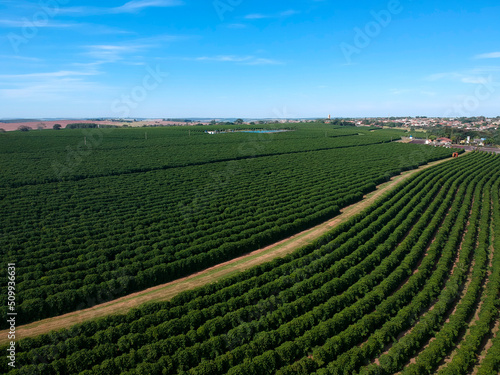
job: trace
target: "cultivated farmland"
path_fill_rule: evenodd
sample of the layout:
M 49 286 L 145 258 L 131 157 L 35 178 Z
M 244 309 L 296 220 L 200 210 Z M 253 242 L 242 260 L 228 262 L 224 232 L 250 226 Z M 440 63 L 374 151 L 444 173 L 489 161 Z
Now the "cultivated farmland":
M 376 185 L 405 170 L 449 155 L 449 150 L 390 143 L 401 132 L 361 131 L 355 128 L 335 129 L 317 126 L 279 134 L 230 134 L 208 135 L 197 126 L 190 129 L 149 129 L 149 139 L 137 139 L 144 134 L 135 129 L 113 130 L 109 133 L 97 133 L 102 139 L 100 144 L 81 152 L 77 164 L 66 164 L 67 173 L 58 181 L 49 165 L 65 160 L 68 138 L 74 144 L 83 138 L 80 130 L 51 131 L 29 134 L 6 134 L 1 160 L 7 166 L 1 196 L 1 248 L 9 262 L 16 263 L 19 324 L 83 308 L 182 277 L 274 242 L 337 215 L 340 208 L 360 200 L 364 194 L 374 190 Z M 2 312 L 6 311 L 6 283 L 2 283 Z M 93 134 L 87 133 L 87 143 Z
M 399 372 L 403 374 L 496 374 L 499 364 L 499 340 L 490 336 L 491 327 L 498 327 L 498 296 L 500 289 L 499 245 L 500 233 L 500 158 L 486 153 L 472 153 L 421 171 L 363 212 L 337 227 L 314 243 L 290 255 L 213 284 L 180 294 L 171 301 L 146 305 L 127 314 L 84 323 L 66 330 L 19 341 L 18 361 L 25 365 L 23 372 L 15 370 L 10 373 L 31 373 L 138 374 L 391 374 Z
M 500 157 L 485 153 L 470 153 L 421 171 L 404 181 L 364 211 L 339 225 L 321 238 L 291 254 L 205 286 L 179 294 L 169 301 L 147 304 L 124 315 L 114 315 L 18 342 L 17 367 L 11 374 L 121 374 L 395 374 L 497 374 L 500 365 L 498 329 L 500 278 L 500 205 Z M 363 195 L 399 172 L 451 155 L 450 149 L 392 143 L 399 133 L 302 125 L 292 132 L 276 134 L 208 134 L 180 128 L 148 130 L 159 155 L 168 155 L 177 141 L 184 152 L 168 161 L 143 157 L 147 152 L 146 136 L 135 150 L 139 130 L 114 130 L 99 160 L 91 153 L 57 182 L 44 170 L 25 174 L 6 173 L 2 193 L 2 231 L 6 258 L 17 263 L 19 311 L 26 322 L 78 309 L 187 275 L 268 244 L 337 215 L 341 208 L 360 200 Z M 48 154 L 39 154 L 41 165 L 47 165 L 68 140 L 53 140 L 47 131 Z M 141 170 L 131 169 L 132 163 L 111 161 L 125 149 L 142 164 Z M 43 143 L 34 135 L 25 142 Z M 0 371 L 9 372 L 4 359 Z M 240 154 L 250 144 L 253 152 Z M 33 148 L 22 151 L 34 157 Z M 25 156 L 11 163 L 23 163 Z

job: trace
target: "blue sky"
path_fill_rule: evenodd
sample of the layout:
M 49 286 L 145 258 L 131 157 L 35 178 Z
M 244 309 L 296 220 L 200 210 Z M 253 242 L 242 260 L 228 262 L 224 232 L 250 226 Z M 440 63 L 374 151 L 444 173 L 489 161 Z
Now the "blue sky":
M 227 0 L 150 0 L 116 1 L 43 0 L 39 1 L 0 0 L 0 118 L 25 117 L 241 117 L 250 118 L 327 117 L 401 116 L 408 115 L 449 116 L 500 115 L 500 7 L 495 1 L 433 1 L 423 0 L 357 1 L 297 0 L 293 1 Z

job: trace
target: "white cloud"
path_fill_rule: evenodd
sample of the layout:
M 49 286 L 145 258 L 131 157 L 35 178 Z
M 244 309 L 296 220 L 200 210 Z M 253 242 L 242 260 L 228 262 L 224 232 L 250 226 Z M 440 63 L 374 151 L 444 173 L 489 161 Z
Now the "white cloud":
M 391 89 L 390 91 L 392 95 L 399 95 L 411 92 L 412 91 L 414 90 L 408 89 Z
M 489 79 L 481 75 L 479 70 L 476 69 L 469 72 L 463 72 L 465 73 L 457 72 L 451 72 L 439 73 L 430 75 L 425 78 L 427 81 L 431 81 L 446 80 L 465 83 L 470 84 L 482 84 L 487 83 Z M 485 73 L 484 69 L 482 72 Z
M 280 65 L 283 63 L 281 62 L 276 60 L 264 58 L 253 58 L 253 59 L 245 63 L 247 65 Z
M 83 34 L 102 35 L 107 34 L 111 35 L 126 34 L 134 34 L 133 32 L 105 25 L 96 24 L 84 23 L 79 24 L 81 30 L 79 31 Z
M 198 57 L 193 60 L 198 61 L 204 61 L 223 62 L 227 62 L 240 63 L 246 65 L 277 65 L 282 63 L 276 60 L 264 58 L 259 58 L 251 55 L 247 56 L 223 55 L 217 56 L 208 56 Z
M 86 55 L 98 60 L 102 63 L 105 62 L 115 62 L 123 59 L 124 55 L 128 55 L 154 48 L 162 47 L 166 43 L 182 40 L 184 40 L 189 37 L 184 36 L 166 35 L 158 35 L 156 36 L 136 39 L 120 44 L 112 44 L 92 45 L 84 47 L 87 49 Z
M 210 57 L 206 56 L 196 58 L 195 60 L 200 61 L 209 61 L 228 62 L 238 62 L 247 61 L 253 58 L 251 57 L 253 56 L 239 56 L 225 55 L 222 55 L 218 56 L 214 56 Z
M 135 13 L 147 8 L 160 7 L 175 7 L 184 5 L 184 2 L 179 0 L 132 0 L 121 6 L 105 8 L 106 7 L 88 7 L 82 6 L 62 8 L 58 11 L 63 14 L 69 14 L 77 16 L 95 15 L 104 14 L 112 14 Z
M 273 17 L 269 15 L 260 14 L 256 13 L 257 14 L 249 14 L 244 17 L 247 19 L 261 19 Z
M 464 77 L 460 80 L 464 83 L 479 84 L 484 84 L 488 82 L 489 81 L 487 78 L 479 76 L 467 76 L 465 77 Z
M 444 73 L 438 73 L 427 76 L 425 79 L 429 81 L 436 81 L 440 80 L 445 79 L 457 80 L 462 78 L 463 76 L 462 74 L 455 72 L 446 72 Z
M 247 25 L 239 23 L 235 23 L 227 25 L 228 28 L 237 29 L 242 29 L 247 27 Z
M 65 28 L 77 26 L 79 25 L 75 23 L 61 23 L 53 21 L 41 22 L 33 22 L 28 20 L 27 18 L 25 18 L 18 20 L 4 19 L 0 19 L 0 27 L 17 28 L 28 27 L 47 28 Z
M 38 101 L 44 101 L 58 99 L 67 99 L 68 95 L 79 94 L 84 91 L 91 91 L 98 90 L 102 91 L 105 87 L 103 85 L 93 82 L 88 82 L 83 80 L 71 79 L 58 79 L 46 83 L 36 84 L 0 89 L 0 97 L 3 97 L 7 99 L 34 99 Z
M 122 55 L 138 52 L 140 50 L 145 49 L 150 46 L 144 45 L 92 45 L 87 47 L 88 49 L 87 55 L 98 60 L 112 62 L 117 61 L 122 59 Z
M 390 92 L 393 95 L 415 94 L 418 94 L 431 97 L 437 95 L 437 93 L 432 91 L 421 90 L 419 89 L 412 88 L 408 89 L 391 89 Z
M 280 16 L 285 17 L 295 15 L 300 13 L 299 11 L 293 10 L 288 10 L 283 12 L 282 13 L 281 11 Z
M 492 52 L 490 53 L 480 54 L 475 56 L 476 59 L 487 59 L 500 58 L 500 52 Z
M 131 34 L 131 32 L 105 25 L 86 23 L 66 23 L 58 22 L 53 20 L 40 22 L 27 20 L 27 18 L 17 20 L 7 19 L 0 19 L 0 27 L 9 28 L 33 28 L 31 27 L 40 28 L 65 28 L 80 29 L 79 31 L 86 34 Z
M 0 75 L 0 79 L 16 79 L 14 80 L 23 79 L 43 79 L 56 77 L 60 78 L 63 77 L 67 77 L 84 76 L 100 74 L 99 72 L 95 71 L 70 71 L 62 70 L 61 71 L 38 73 L 14 74 Z
M 477 67 L 471 70 L 471 73 L 476 74 L 489 74 L 497 72 L 500 72 L 500 66 L 480 66 L 482 67 Z
M 37 62 L 43 61 L 40 58 L 30 57 L 14 55 L 0 55 L 0 59 L 12 59 L 28 61 Z
M 78 94 L 83 91 L 98 90 L 104 89 L 103 85 L 98 83 L 87 81 L 85 76 L 93 76 L 101 73 L 95 70 L 73 71 L 61 70 L 60 71 L 20 74 L 16 74 L 0 75 L 0 81 L 2 88 L 0 91 L 0 96 L 9 99 L 31 99 L 42 100 L 63 99 L 72 94 Z
M 183 2 L 178 0 L 133 0 L 128 2 L 122 6 L 114 8 L 110 8 L 116 13 L 130 13 L 139 11 L 145 8 L 154 7 L 170 7 L 183 5 Z
M 295 15 L 300 13 L 299 11 L 293 10 L 287 10 L 276 14 L 267 14 L 257 13 L 249 14 L 244 17 L 247 19 L 257 19 L 276 18 L 287 17 Z
M 447 80 L 453 82 L 459 82 L 469 84 L 481 85 L 493 81 L 493 73 L 500 71 L 499 67 L 478 67 L 473 69 L 462 72 L 451 72 L 432 74 L 426 77 L 425 80 L 429 81 L 434 82 L 442 80 Z

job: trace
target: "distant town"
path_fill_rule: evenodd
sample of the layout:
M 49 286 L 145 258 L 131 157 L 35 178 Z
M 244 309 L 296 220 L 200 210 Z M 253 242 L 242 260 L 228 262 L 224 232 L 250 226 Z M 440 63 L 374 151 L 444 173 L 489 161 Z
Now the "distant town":
M 378 118 L 356 119 L 355 124 L 359 126 L 372 126 L 407 127 L 420 127 L 424 128 L 435 127 L 445 127 L 445 126 L 468 130 L 476 130 L 483 131 L 493 129 L 497 129 L 500 124 L 500 116 L 493 118 L 489 118 L 481 116 L 477 117 L 449 118 L 442 118 L 420 117 L 398 117 Z
M 376 117 L 354 118 L 342 118 L 329 116 L 325 118 L 274 118 L 252 119 L 230 118 L 171 118 L 155 119 L 137 118 L 129 119 L 107 118 L 65 119 L 0 119 L 0 128 L 7 131 L 18 130 L 24 126 L 29 127 L 33 130 L 50 129 L 59 124 L 63 128 L 70 124 L 94 123 L 99 125 L 112 125 L 126 127 L 145 127 L 191 125 L 214 125 L 218 124 L 253 125 L 280 123 L 289 123 L 320 122 L 344 125 L 404 128 L 418 128 L 451 127 L 458 129 L 480 131 L 497 130 L 500 124 L 500 116 L 494 117 L 486 117 L 482 116 L 474 117 L 449 118 L 418 116 L 414 117 Z

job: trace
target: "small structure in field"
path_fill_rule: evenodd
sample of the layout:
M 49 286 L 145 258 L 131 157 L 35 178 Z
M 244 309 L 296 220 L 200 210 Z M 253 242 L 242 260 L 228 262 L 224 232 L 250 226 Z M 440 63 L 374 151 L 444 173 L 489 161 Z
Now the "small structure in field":
M 437 139 L 436 142 L 437 145 L 450 145 L 452 144 L 452 140 L 448 138 L 442 137 Z

